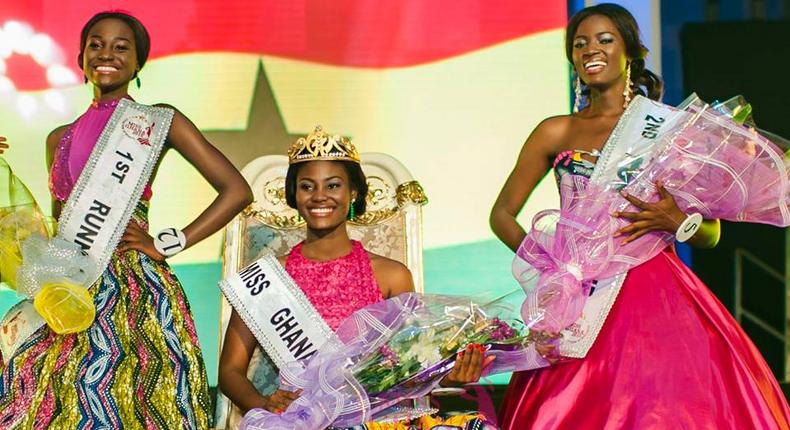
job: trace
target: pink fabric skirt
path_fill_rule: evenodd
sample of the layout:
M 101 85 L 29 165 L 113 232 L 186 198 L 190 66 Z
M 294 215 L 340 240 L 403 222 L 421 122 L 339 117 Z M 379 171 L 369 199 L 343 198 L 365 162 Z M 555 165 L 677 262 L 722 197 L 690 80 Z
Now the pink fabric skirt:
M 550 429 L 790 429 L 790 409 L 771 371 L 758 351 L 729 313 L 702 282 L 670 250 L 665 252 L 631 270 L 599 336 L 586 358 L 563 361 L 550 368 L 514 374 L 506 393 L 499 420 L 502 430 Z

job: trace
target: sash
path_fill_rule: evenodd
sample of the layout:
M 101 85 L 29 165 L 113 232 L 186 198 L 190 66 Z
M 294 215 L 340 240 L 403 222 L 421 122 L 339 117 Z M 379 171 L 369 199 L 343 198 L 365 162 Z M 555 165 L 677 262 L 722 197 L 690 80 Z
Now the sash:
M 619 189 L 627 185 L 639 169 L 649 163 L 663 140 L 678 130 L 678 126 L 688 119 L 689 113 L 651 100 L 640 96 L 631 101 L 606 142 L 590 179 L 590 183 L 611 183 Z M 627 274 L 623 273 L 611 278 L 597 280 L 591 294 L 586 301 L 581 318 L 562 332 L 559 350 L 562 356 L 576 358 L 585 357 L 598 335 L 620 291 Z
M 274 255 L 268 254 L 243 269 L 238 273 L 220 282 L 220 287 L 228 301 L 250 330 L 268 355 L 279 368 L 295 361 L 303 365 L 333 335 L 332 331 L 295 282 L 287 273 Z
M 121 99 L 102 132 L 76 184 L 62 210 L 57 236 L 80 246 L 93 262 L 92 267 L 83 268 L 87 271 L 88 286 L 94 284 L 104 272 L 126 228 L 158 161 L 170 127 L 174 113 L 172 109 L 142 105 L 127 99 Z M 19 345 L 45 323 L 33 308 L 32 300 L 24 300 L 9 311 L 3 319 L 0 331 L 0 344 L 4 357 L 10 357 Z

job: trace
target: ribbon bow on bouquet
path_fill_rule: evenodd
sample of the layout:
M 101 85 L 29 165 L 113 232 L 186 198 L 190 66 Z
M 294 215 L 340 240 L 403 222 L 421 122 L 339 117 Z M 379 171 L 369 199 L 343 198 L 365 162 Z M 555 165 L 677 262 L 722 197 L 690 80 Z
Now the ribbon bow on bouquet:
M 29 190 L 13 173 L 6 161 L 0 156 L 0 281 L 32 301 L 36 310 L 54 331 L 61 334 L 83 331 L 92 323 L 95 313 L 93 298 L 85 284 L 88 280 L 86 268 L 91 267 L 90 260 L 77 245 L 54 237 L 52 223 L 47 221 Z
M 660 180 L 684 213 L 698 212 L 705 218 L 789 226 L 790 169 L 783 150 L 754 129 L 733 120 L 737 113 L 743 114 L 743 109 L 714 109 L 694 96 L 680 110 L 638 96 L 630 105 L 607 143 L 590 180 L 586 185 L 563 187 L 562 206 L 559 210 L 544 211 L 535 216 L 533 227 L 520 246 L 513 263 L 513 274 L 528 294 L 521 311 L 527 325 L 547 335 L 543 337 L 556 344 L 560 333 L 579 319 L 594 280 L 616 276 L 652 258 L 674 241 L 674 235 L 667 232 L 652 232 L 628 243 L 613 234 L 628 223 L 610 214 L 635 209 L 622 195 L 622 190 L 643 201 L 653 201 L 659 196 L 655 183 Z M 669 125 L 659 133 L 639 133 L 646 112 L 657 118 L 656 110 L 662 113 L 661 121 Z

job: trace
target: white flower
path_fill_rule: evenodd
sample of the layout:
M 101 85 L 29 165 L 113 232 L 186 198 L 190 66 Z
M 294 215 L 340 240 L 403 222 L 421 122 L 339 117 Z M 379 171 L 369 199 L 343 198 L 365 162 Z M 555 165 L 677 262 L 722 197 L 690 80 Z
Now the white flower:
M 420 364 L 424 368 L 439 362 L 442 358 L 438 346 L 433 343 L 433 331 L 432 329 L 420 334 L 418 339 L 405 353 L 405 357 L 407 360 L 415 357 Z

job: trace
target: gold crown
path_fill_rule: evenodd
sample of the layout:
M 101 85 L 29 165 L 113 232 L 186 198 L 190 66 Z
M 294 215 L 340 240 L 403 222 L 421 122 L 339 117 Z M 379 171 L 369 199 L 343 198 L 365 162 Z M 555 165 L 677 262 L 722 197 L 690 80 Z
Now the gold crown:
M 305 137 L 298 139 L 290 148 L 288 152 L 289 164 L 293 164 L 307 161 L 324 160 L 334 161 L 345 160 L 360 163 L 360 158 L 356 149 L 349 139 L 338 135 L 330 135 L 323 131 L 322 127 L 318 124 L 313 132 Z

